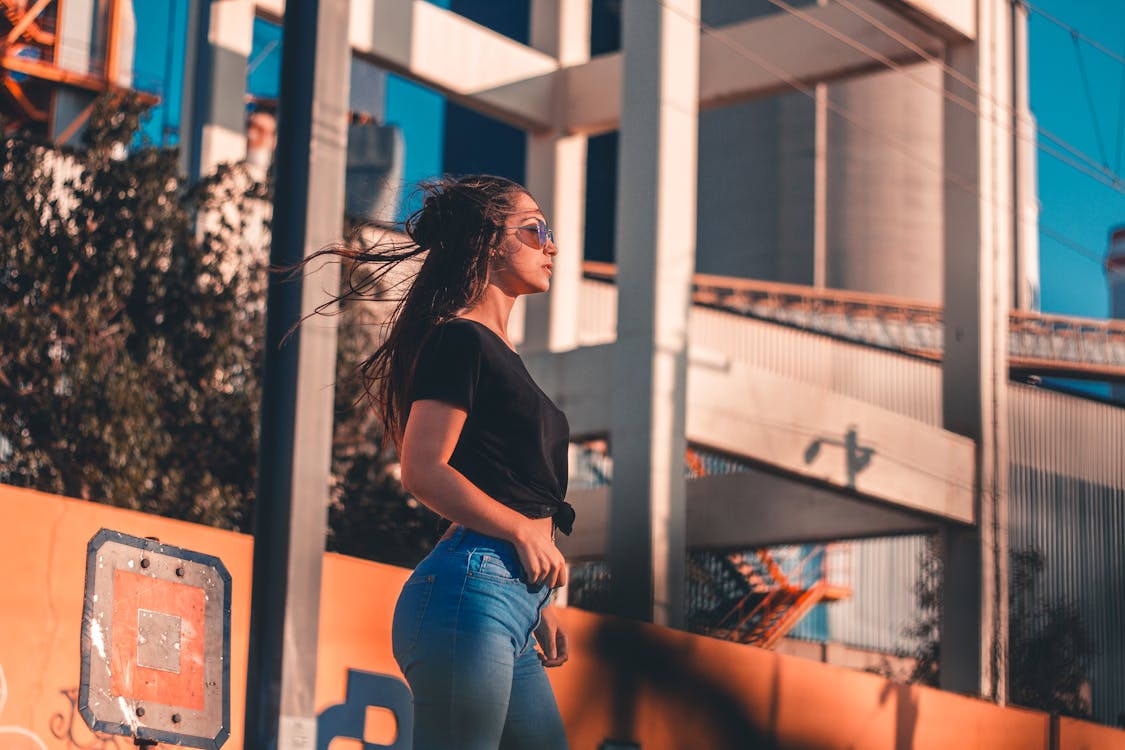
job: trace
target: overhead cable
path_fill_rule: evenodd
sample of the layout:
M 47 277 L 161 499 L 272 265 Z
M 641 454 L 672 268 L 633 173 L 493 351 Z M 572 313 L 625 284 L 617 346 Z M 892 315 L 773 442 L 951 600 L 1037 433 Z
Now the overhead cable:
M 944 62 L 940 57 L 932 54 L 907 37 L 847 0 L 835 0 L 836 3 L 904 46 L 930 63 L 939 66 L 942 71 L 994 105 L 1003 108 L 1008 115 L 1015 119 L 1025 116 L 1009 103 L 1001 101 L 988 92 L 982 90 L 977 83 L 960 71 Z M 1058 146 L 1093 169 L 1106 173 L 1110 181 L 1105 183 L 1111 187 L 1121 184 L 1121 178 L 1111 170 L 1105 162 L 1100 163 L 1077 148 L 1069 144 L 1060 136 L 1043 127 L 1038 122 L 1028 123 L 1042 136 L 1050 140 Z M 1125 70 L 1123 70 L 1123 80 L 1122 97 L 1125 102 Z M 972 111 L 976 112 L 975 106 Z
M 964 178 L 921 156 L 907 143 L 870 127 L 856 118 L 845 108 L 825 97 L 825 107 L 860 130 L 885 143 L 912 160 L 968 193 L 976 196 L 1008 215 L 1016 216 L 1015 207 L 993 195 L 986 195 L 977 185 L 967 182 Z M 816 95 L 814 86 L 804 83 L 773 63 L 729 38 L 727 34 L 663 0 L 657 0 L 661 6 L 696 25 L 698 29 L 749 62 L 761 68 L 796 91 L 815 101 Z M 1104 260 L 1079 242 L 1068 238 L 1067 247 L 1083 247 L 1082 255 L 1101 264 Z M 1040 231 L 1051 231 L 1055 237 L 1063 237 L 1063 234 L 1039 224 Z M 1057 152 L 1049 153 L 1053 156 L 1080 169 Z M 1091 176 L 1104 182 L 1106 178 L 1095 171 Z M 1121 192 L 1125 192 L 1124 186 L 1105 183 Z
M 1017 4 L 1042 17 L 1057 26 L 1067 31 L 1073 37 L 1085 43 L 1120 64 L 1125 66 L 1125 56 L 1118 54 L 1091 38 L 1083 34 L 1077 29 L 1034 5 L 1026 0 L 1012 0 Z
M 805 12 L 781 0 L 767 0 L 773 5 L 891 69 L 903 75 L 921 86 L 938 94 L 969 112 L 981 117 L 1015 137 L 1038 146 L 1038 141 L 1032 133 L 1023 134 L 994 114 L 984 114 L 975 104 L 939 85 L 934 85 L 921 78 L 906 66 L 896 62 Z M 1075 157 L 1090 166 L 1083 167 L 1071 161 L 1065 163 L 1125 195 L 1125 183 L 1120 176 L 1112 172 L 1104 161 L 1100 163 L 1069 144 L 1059 136 L 1050 133 L 1050 139 Z M 1021 116 L 1016 110 L 982 91 L 975 82 L 910 42 L 913 51 L 941 67 L 943 71 L 955 77 L 1013 117 Z M 869 21 L 871 16 L 859 12 L 844 0 L 836 0 L 844 7 Z M 877 24 L 877 28 L 891 36 L 894 32 L 883 24 Z M 892 37 L 902 44 L 910 41 L 895 32 Z

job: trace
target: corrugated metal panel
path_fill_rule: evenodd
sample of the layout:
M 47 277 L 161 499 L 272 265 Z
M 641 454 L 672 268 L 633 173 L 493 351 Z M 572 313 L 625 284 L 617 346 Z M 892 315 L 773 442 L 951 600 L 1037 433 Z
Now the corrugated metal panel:
M 932 425 L 941 425 L 940 367 L 929 361 L 839 340 L 830 337 L 701 306 L 692 306 L 689 322 L 689 340 L 692 348 L 717 353 L 733 361 L 747 363 L 889 409 Z M 613 284 L 583 279 L 579 307 L 579 341 L 584 344 L 605 343 L 614 340 L 616 325 L 616 288 Z
M 853 646 L 890 653 L 911 653 L 917 643 L 903 633 L 906 628 L 916 623 L 924 614 L 917 605 L 916 588 L 921 578 L 921 562 L 926 540 L 924 535 L 854 541 L 850 543 L 852 554 L 852 596 L 848 599 L 827 605 L 830 640 Z
M 717 310 L 695 306 L 692 311 L 690 326 L 691 346 L 724 354 L 733 361 L 746 363 L 888 409 L 928 424 L 939 425 L 941 420 L 940 369 L 928 361 L 843 341 Z
M 1011 466 L 1010 495 L 1010 546 L 1012 550 L 1035 549 L 1043 555 L 1043 569 L 1025 601 L 1031 611 L 1041 611 L 1054 603 L 1072 602 L 1082 614 L 1096 650 L 1090 674 L 1094 717 L 1105 723 L 1116 723 L 1120 711 L 1125 711 L 1125 473 L 1125 409 L 1027 386 L 1014 386 L 1010 395 Z
M 1044 567 L 1031 596 L 1031 605 L 1039 609 L 1055 602 L 1073 601 L 1085 618 L 1096 649 L 1091 675 L 1094 717 L 1112 725 L 1125 708 L 1125 567 L 1125 409 L 1024 384 L 1012 382 L 1009 394 L 1010 492 L 1010 546 L 1013 551 L 1032 547 L 1044 555 Z M 694 306 L 690 322 L 690 345 L 872 403 L 933 425 L 941 425 L 941 368 L 938 364 L 716 310 Z M 920 576 L 925 536 L 851 541 L 853 597 L 849 600 L 825 605 L 794 634 L 817 641 L 826 636 L 819 618 L 827 618 L 827 639 L 858 647 L 891 652 L 911 651 L 916 645 L 902 631 L 924 615 L 917 609 L 915 587 Z M 582 339 L 585 344 L 610 341 L 614 338 L 616 287 L 585 280 L 582 295 Z M 739 460 L 699 453 L 707 474 L 740 470 Z

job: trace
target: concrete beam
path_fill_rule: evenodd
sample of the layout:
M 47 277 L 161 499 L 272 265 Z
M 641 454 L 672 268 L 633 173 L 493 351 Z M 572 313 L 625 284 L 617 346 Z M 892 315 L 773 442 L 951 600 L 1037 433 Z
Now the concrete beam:
M 568 350 L 577 346 L 579 297 L 582 284 L 582 268 L 585 215 L 587 140 L 585 135 L 555 131 L 528 135 L 527 142 L 526 184 L 553 226 L 559 253 L 556 257 L 550 290 L 546 294 L 527 296 L 522 344 L 526 350 Z M 536 0 L 532 4 L 532 42 L 535 47 L 559 60 L 560 64 L 577 64 L 589 59 L 591 12 L 591 0 Z M 565 106 L 561 86 L 555 86 L 556 106 Z
M 624 0 L 622 15 L 623 78 L 615 239 L 618 269 L 617 341 L 612 354 L 615 395 L 610 410 L 610 430 L 615 462 L 615 481 L 609 519 L 611 590 L 616 614 L 677 628 L 684 624 L 686 586 L 684 544 L 685 483 L 684 475 L 687 337 L 696 236 L 696 193 L 698 134 L 699 28 L 700 0 Z
M 337 348 L 335 305 L 328 305 L 328 291 L 339 288 L 339 265 L 327 263 L 316 269 L 316 279 L 289 281 L 271 277 L 268 299 L 254 529 L 253 579 L 243 747 L 290 749 L 316 747 L 316 649 L 307 646 L 318 642 L 319 608 L 331 470 L 334 377 Z M 289 5 L 285 12 L 278 150 L 270 260 L 277 266 L 289 266 L 342 237 L 350 57 L 346 48 L 334 42 L 346 33 L 349 0 L 310 0 Z M 303 321 L 298 331 L 286 339 L 290 327 Z
M 252 47 L 253 34 L 254 4 L 251 0 L 232 0 L 228 2 L 211 4 L 208 37 L 210 58 L 206 67 L 207 81 L 195 83 L 202 88 L 197 99 L 205 110 L 200 142 L 199 175 L 209 174 L 221 163 L 239 161 L 246 155 L 246 106 L 245 102 L 248 60 Z
M 381 66 L 435 90 L 478 111 L 517 127 L 534 132 L 548 131 L 556 121 L 556 89 L 561 79 L 554 75 L 559 68 L 558 59 L 472 22 L 457 14 L 421 0 L 373 0 L 351 3 L 350 41 L 353 50 Z
M 1010 128 L 1014 78 L 1012 63 L 1013 6 L 1001 0 L 979 2 L 978 43 L 951 49 L 945 61 L 961 75 L 946 74 L 944 84 L 949 92 L 976 105 L 976 114 L 945 100 L 943 126 L 946 177 L 944 195 L 944 358 L 942 364 L 943 427 L 972 439 L 979 447 L 976 479 L 975 528 L 949 529 L 943 541 L 943 587 L 940 679 L 942 689 L 976 693 L 1004 704 L 1007 697 L 1006 672 L 1008 630 L 1008 483 L 1009 479 L 1008 334 L 1016 224 L 1010 207 L 1014 205 L 1015 145 Z M 976 91 L 963 84 L 965 80 L 976 82 Z
M 801 18 L 781 12 L 772 15 L 718 28 L 715 35 L 704 33 L 700 41 L 699 108 L 706 109 L 792 90 L 785 77 L 807 85 L 840 80 L 883 68 L 883 63 L 837 39 Z M 622 75 L 621 53 L 612 53 L 565 69 L 567 99 L 566 128 L 573 132 L 596 133 L 616 129 L 620 120 Z M 827 26 L 894 61 L 904 64 L 920 61 L 919 56 L 864 19 L 837 4 L 800 8 L 810 19 Z M 942 54 L 946 42 L 882 6 L 857 0 L 865 13 L 932 54 Z M 768 69 L 757 62 L 765 61 Z
M 581 437 L 605 435 L 609 430 L 609 417 L 612 407 L 611 365 L 615 343 L 592 346 L 585 346 L 563 352 L 554 353 L 543 351 L 522 354 L 525 363 L 539 385 L 567 415 L 572 437 Z
M 827 389 L 746 365 L 727 363 L 720 355 L 693 347 L 689 353 L 687 396 L 687 441 L 748 459 L 817 484 L 892 505 L 903 511 L 941 518 L 959 525 L 974 522 L 975 444 L 971 439 Z M 525 360 L 539 383 L 567 413 L 575 436 L 606 434 L 615 394 L 610 387 L 611 344 L 559 353 L 531 355 Z
M 747 365 L 731 365 L 725 370 L 695 365 L 689 373 L 688 436 L 693 443 L 705 445 L 900 506 L 963 523 L 973 522 L 974 441 L 871 404 Z
M 623 59 L 621 52 L 585 60 L 554 56 L 519 43 L 423 0 L 377 0 L 352 3 L 350 41 L 354 50 L 382 66 L 440 92 L 465 105 L 534 134 L 556 129 L 566 132 L 590 134 L 617 129 L 620 123 Z M 717 34 L 702 33 L 700 43 L 699 107 L 706 108 L 767 96 L 792 89 L 785 77 L 809 84 L 839 80 L 882 68 L 883 64 L 798 17 L 780 11 L 772 15 L 715 29 Z M 834 4 L 800 9 L 810 18 L 903 65 L 918 61 L 918 56 L 861 16 Z M 852 0 L 864 13 L 932 54 L 942 54 L 946 41 L 934 31 L 947 28 L 910 7 L 894 9 L 873 0 Z M 925 20 L 932 28 L 918 26 Z
M 691 549 L 728 549 L 751 548 L 776 544 L 809 543 L 910 533 L 926 533 L 939 529 L 940 523 L 936 518 L 906 511 L 802 479 L 757 469 L 743 472 L 692 479 L 687 482 L 687 513 L 686 544 Z M 577 519 L 572 536 L 560 537 L 559 546 L 568 559 L 602 559 L 607 553 L 609 487 L 570 492 L 567 499 L 576 507 Z
M 913 21 L 921 27 L 941 36 L 952 42 L 971 42 L 977 38 L 976 0 L 877 0 L 879 3 Z

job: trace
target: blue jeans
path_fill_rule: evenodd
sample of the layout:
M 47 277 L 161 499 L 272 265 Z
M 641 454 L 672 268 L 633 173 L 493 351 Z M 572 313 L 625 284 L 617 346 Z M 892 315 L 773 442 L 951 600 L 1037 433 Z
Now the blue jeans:
M 526 584 L 518 556 L 511 544 L 458 526 L 451 537 L 438 543 L 405 583 L 395 608 L 392 630 L 393 653 L 414 695 L 414 750 L 566 750 L 568 745 L 554 694 L 534 647 L 533 634 L 551 592 L 547 586 Z

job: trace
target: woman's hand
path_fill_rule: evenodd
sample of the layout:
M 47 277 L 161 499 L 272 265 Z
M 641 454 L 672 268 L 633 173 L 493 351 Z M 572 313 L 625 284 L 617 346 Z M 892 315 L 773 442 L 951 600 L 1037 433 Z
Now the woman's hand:
M 565 559 L 548 535 L 542 532 L 543 524 L 537 525 L 529 521 L 520 525 L 513 536 L 512 541 L 525 571 L 528 584 L 544 584 L 552 588 L 567 584 L 567 571 Z
M 540 622 L 534 633 L 537 642 L 541 648 L 540 659 L 544 667 L 556 667 L 562 665 L 568 660 L 568 647 L 566 634 L 563 630 L 554 606 L 548 605 L 543 609 Z

